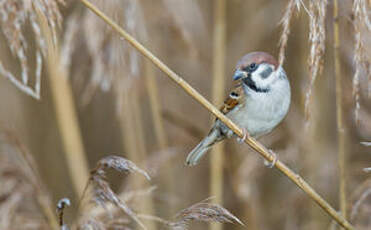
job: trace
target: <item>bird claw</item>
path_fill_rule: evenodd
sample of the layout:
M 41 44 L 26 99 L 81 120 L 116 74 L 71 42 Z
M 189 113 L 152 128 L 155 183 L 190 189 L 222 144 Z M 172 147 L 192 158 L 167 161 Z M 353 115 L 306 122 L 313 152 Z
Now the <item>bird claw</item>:
M 275 165 L 278 159 L 277 158 L 276 152 L 275 154 L 272 150 L 269 150 L 269 152 L 273 158 L 272 162 L 270 162 L 266 160 L 264 160 L 264 165 L 269 168 L 273 168 Z
M 249 137 L 249 135 L 246 129 L 244 128 L 242 128 L 243 136 L 242 138 L 238 137 L 237 140 L 241 145 L 246 139 L 248 135 Z

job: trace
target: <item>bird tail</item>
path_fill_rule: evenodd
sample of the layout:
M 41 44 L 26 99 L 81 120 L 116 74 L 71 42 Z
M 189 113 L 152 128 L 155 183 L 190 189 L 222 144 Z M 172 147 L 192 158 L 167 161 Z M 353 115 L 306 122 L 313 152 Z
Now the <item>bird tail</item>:
M 197 165 L 199 161 L 206 152 L 218 141 L 219 134 L 219 130 L 215 129 L 214 129 L 194 148 L 188 155 L 186 161 L 186 165 L 191 166 Z

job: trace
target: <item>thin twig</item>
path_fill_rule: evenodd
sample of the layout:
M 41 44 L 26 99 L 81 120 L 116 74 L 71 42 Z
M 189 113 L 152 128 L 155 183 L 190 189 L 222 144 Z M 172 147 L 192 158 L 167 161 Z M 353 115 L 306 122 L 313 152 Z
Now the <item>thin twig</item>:
M 181 87 L 191 96 L 220 120 L 238 136 L 243 138 L 243 130 L 234 123 L 223 114 L 214 106 L 192 87 L 182 78 L 167 66 L 136 40 L 124 30 L 115 23 L 87 0 L 80 0 L 83 4 L 108 24 L 118 33 L 142 54 L 152 62 L 171 79 Z M 326 212 L 342 226 L 348 229 L 352 230 L 355 228 L 326 201 L 299 175 L 293 172 L 290 168 L 280 161 L 276 160 L 275 167 L 279 170 L 291 180 L 311 198 Z M 270 162 L 274 162 L 275 158 L 266 147 L 251 137 L 245 138 L 245 143 L 246 143 L 263 157 Z
M 339 31 L 338 6 L 338 1 L 334 0 L 333 12 L 334 40 L 334 58 L 335 70 L 336 92 L 336 110 L 337 122 L 338 144 L 338 154 L 339 176 L 339 193 L 340 211 L 346 219 L 347 213 L 346 185 L 345 170 L 346 166 L 345 143 L 345 131 L 343 119 L 342 96 L 343 95 L 342 88 L 341 72 L 340 61 L 339 46 L 340 48 Z
M 164 127 L 163 117 L 161 115 L 162 106 L 160 102 L 157 83 L 155 79 L 155 73 L 153 67 L 150 62 L 147 60 L 145 62 L 145 68 L 146 74 L 145 72 L 147 90 L 150 101 L 150 106 L 152 118 L 154 126 L 154 130 L 156 137 L 156 139 L 158 143 L 161 150 L 165 149 L 168 145 L 167 136 Z

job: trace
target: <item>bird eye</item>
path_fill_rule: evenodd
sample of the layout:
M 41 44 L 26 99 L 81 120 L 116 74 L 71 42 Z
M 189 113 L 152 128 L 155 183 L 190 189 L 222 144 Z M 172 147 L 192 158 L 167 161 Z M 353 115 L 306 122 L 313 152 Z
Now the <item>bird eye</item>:
M 244 70 L 251 73 L 252 72 L 256 70 L 258 66 L 256 63 L 252 63 L 246 67 L 245 68 Z
M 251 65 L 250 63 L 249 69 L 251 70 L 255 70 L 257 66 L 256 63 L 252 63 Z

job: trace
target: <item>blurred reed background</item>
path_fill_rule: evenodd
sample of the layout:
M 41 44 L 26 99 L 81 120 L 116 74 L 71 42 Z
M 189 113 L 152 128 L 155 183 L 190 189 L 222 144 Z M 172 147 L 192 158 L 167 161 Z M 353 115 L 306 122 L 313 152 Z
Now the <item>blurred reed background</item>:
M 73 206 L 64 210 L 64 223 L 74 229 L 188 229 L 296 229 L 333 229 L 337 227 L 326 213 L 277 170 L 264 167 L 263 160 L 246 145 L 230 139 L 215 149 L 196 167 L 183 166 L 186 155 L 208 131 L 212 116 L 141 55 L 99 18 L 78 1 L 49 0 L 21 1 L 3 0 L 0 4 L 0 229 L 56 229 L 57 215 L 53 213 L 58 201 L 65 196 L 71 199 Z M 371 110 L 370 101 L 371 45 L 370 0 L 343 1 L 299 0 L 276 1 L 270 0 L 249 1 L 235 0 L 90 0 L 99 8 L 205 96 L 219 106 L 232 85 L 232 74 L 237 60 L 247 52 L 259 50 L 269 52 L 278 58 L 288 74 L 292 88 L 292 103 L 288 116 L 274 132 L 260 139 L 263 144 L 278 153 L 278 158 L 297 172 L 358 229 L 371 229 Z M 88 180 L 90 185 L 85 194 L 78 208 L 78 204 Z M 227 223 L 208 226 L 205 221 Z M 139 172 L 124 176 L 117 172 Z M 89 199 L 97 202 L 87 209 Z M 97 207 L 105 203 L 107 208 L 103 211 Z M 149 182 L 140 173 L 152 178 Z

